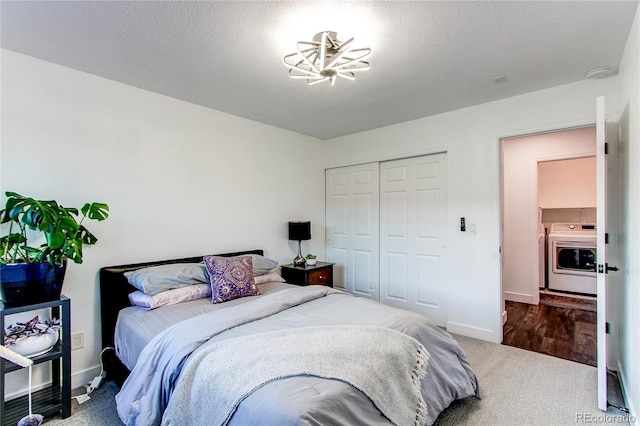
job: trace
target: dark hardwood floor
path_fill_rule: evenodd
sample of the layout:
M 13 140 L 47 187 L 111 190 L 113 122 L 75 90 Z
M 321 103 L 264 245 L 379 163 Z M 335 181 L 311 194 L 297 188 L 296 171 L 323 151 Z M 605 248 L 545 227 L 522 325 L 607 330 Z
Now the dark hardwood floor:
M 595 309 L 581 306 L 574 308 L 559 306 L 551 306 L 547 304 L 532 305 L 516 302 L 506 301 L 507 321 L 504 326 L 503 344 L 550 355 L 594 366 L 596 365 L 596 314 Z

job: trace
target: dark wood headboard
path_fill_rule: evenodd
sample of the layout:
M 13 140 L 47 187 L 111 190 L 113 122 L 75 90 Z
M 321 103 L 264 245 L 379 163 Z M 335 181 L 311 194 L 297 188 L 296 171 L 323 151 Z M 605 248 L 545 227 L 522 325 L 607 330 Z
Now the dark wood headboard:
M 114 336 L 116 321 L 120 310 L 131 305 L 128 296 L 135 288 L 129 284 L 124 274 L 125 272 L 152 266 L 174 263 L 197 263 L 203 260 L 204 255 L 193 257 L 155 261 L 133 264 L 110 266 L 101 268 L 99 272 L 99 279 L 101 303 L 101 314 L 102 348 L 114 347 Z M 218 254 L 215 255 L 228 257 L 249 254 L 255 254 L 264 255 L 263 249 L 255 249 L 246 251 Z

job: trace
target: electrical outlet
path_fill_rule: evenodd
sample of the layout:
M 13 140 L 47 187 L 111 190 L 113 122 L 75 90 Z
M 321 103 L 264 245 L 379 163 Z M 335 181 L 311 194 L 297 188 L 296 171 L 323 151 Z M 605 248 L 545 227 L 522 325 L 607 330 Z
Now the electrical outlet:
M 71 335 L 71 351 L 76 350 L 84 347 L 84 333 L 85 332 L 81 331 Z

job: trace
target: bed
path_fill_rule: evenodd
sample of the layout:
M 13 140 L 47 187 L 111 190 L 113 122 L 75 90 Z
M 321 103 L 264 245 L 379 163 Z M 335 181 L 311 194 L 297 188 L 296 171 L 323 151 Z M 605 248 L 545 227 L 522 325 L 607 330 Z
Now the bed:
M 211 303 L 211 298 L 202 298 L 149 310 L 132 306 L 128 296 L 134 290 L 124 274 L 154 266 L 202 262 L 203 256 L 107 267 L 100 269 L 100 285 L 103 346 L 117 349 L 105 353 L 105 370 L 121 388 L 116 398 L 120 417 L 126 424 L 193 424 L 206 418 L 208 424 L 364 424 L 368 425 L 409 424 L 433 424 L 439 414 L 455 400 L 479 395 L 476 377 L 463 351 L 451 336 L 423 316 L 391 307 L 324 286 L 298 286 L 270 279 L 257 285 L 260 295 L 242 297 L 222 303 Z M 216 255 L 232 259 L 249 255 L 263 257 L 263 250 L 256 249 Z

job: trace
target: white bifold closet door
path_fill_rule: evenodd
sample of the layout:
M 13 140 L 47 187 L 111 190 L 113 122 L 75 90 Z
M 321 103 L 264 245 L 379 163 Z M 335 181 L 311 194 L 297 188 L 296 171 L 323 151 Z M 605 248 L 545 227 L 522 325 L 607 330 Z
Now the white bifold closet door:
M 443 284 L 446 280 L 446 225 L 447 205 L 446 182 L 446 153 L 326 170 L 326 256 L 329 261 L 337 263 L 334 269 L 334 286 L 345 289 L 355 295 L 372 298 L 387 304 L 423 314 L 431 318 L 439 325 L 444 326 L 447 320 L 447 294 Z
M 447 319 L 447 291 L 443 284 L 446 280 L 446 222 L 447 214 L 446 171 L 446 153 L 384 162 L 380 166 L 380 301 L 386 304 L 420 313 L 430 318 L 438 325 L 445 326 Z
M 326 170 L 326 256 L 328 261 L 337 263 L 334 267 L 334 286 L 345 289 L 355 295 L 379 300 L 379 163 L 372 163 Z

